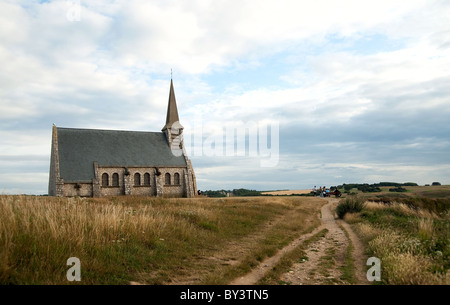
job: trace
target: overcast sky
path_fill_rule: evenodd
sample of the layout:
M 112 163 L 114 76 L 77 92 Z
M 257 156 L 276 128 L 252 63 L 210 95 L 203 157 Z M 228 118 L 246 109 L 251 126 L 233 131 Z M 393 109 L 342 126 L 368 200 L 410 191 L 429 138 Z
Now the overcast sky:
M 180 121 L 185 128 L 185 143 L 193 164 L 199 189 L 230 189 L 243 187 L 260 190 L 299 189 L 356 182 L 374 183 L 384 181 L 450 184 L 450 1 L 414 0 L 326 0 L 304 1 L 297 0 L 132 1 L 97 0 L 65 1 L 0 0 L 0 193 L 47 194 L 52 124 L 62 127 L 158 131 L 164 126 L 172 68 Z M 244 134 L 248 126 L 247 150 L 239 151 L 240 135 Z M 236 132 L 236 144 L 225 134 L 231 130 Z

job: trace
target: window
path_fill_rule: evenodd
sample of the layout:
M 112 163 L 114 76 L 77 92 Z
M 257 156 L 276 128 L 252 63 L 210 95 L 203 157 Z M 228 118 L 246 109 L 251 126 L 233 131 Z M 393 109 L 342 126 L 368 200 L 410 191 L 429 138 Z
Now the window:
M 109 175 L 107 173 L 103 173 L 102 176 L 102 186 L 109 186 Z
M 174 183 L 175 185 L 179 185 L 180 183 L 180 177 L 179 173 L 175 173 L 174 176 Z
M 112 186 L 117 187 L 119 186 L 119 175 L 116 173 L 114 173 L 112 177 Z
M 166 185 L 170 185 L 171 183 L 171 178 L 170 173 L 166 173 L 165 176 L 165 183 Z
M 150 175 L 149 173 L 145 173 L 144 176 L 144 185 L 146 186 L 150 186 Z
M 134 185 L 136 186 L 140 186 L 141 184 L 141 177 L 140 173 L 135 173 L 134 178 Z

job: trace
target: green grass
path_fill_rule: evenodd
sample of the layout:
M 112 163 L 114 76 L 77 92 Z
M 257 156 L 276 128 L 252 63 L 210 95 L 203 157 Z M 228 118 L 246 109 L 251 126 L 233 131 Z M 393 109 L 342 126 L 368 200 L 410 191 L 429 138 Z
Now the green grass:
M 324 254 L 324 255 L 320 257 L 317 267 L 318 267 L 318 271 L 321 275 L 325 277 L 329 277 L 330 275 L 328 271 L 329 270 L 335 265 L 336 247 L 332 246 L 325 249 Z
M 352 257 L 352 253 L 354 249 L 354 246 L 348 232 L 347 231 L 343 226 L 339 225 L 339 226 L 345 234 L 349 243 L 347 247 L 346 254 L 345 263 L 341 268 L 342 274 L 341 278 L 342 280 L 351 284 L 355 284 L 356 283 L 355 266 L 354 261 Z
M 339 204 L 336 208 L 336 212 L 339 218 L 343 219 L 346 213 L 355 213 L 359 212 L 363 209 L 365 200 L 360 197 L 355 196 L 351 196 L 340 200 Z

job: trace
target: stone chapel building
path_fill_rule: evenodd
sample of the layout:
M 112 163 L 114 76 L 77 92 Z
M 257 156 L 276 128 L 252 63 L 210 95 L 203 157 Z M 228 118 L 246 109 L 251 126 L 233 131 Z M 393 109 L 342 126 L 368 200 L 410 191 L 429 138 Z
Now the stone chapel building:
M 161 132 L 128 131 L 64 128 L 53 125 L 48 196 L 88 196 L 92 197 L 126 195 L 142 195 L 162 197 L 193 197 L 196 193 L 196 179 L 191 162 L 188 157 L 184 148 L 183 137 L 183 127 L 179 122 L 178 113 L 172 80 L 171 79 L 166 122 Z

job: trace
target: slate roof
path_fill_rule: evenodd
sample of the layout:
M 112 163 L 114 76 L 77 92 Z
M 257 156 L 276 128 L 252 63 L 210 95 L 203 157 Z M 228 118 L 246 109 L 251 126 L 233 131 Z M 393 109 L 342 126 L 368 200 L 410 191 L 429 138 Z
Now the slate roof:
M 99 166 L 116 166 L 131 167 L 135 166 L 144 167 L 185 167 L 187 166 L 184 156 L 178 156 L 173 155 L 163 132 L 149 132 L 106 130 L 84 129 L 65 128 L 57 127 L 57 131 L 59 158 L 60 176 L 65 181 L 91 181 L 94 177 L 94 167 L 93 162 L 96 161 Z

